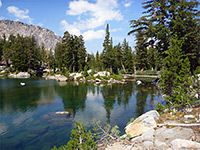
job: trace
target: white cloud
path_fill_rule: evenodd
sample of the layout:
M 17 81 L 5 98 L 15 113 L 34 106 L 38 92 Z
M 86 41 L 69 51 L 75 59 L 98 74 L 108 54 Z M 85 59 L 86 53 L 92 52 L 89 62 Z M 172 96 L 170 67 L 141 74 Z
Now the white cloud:
M 63 31 L 67 31 L 71 33 L 72 34 L 79 36 L 81 34 L 79 29 L 78 28 L 74 26 L 69 24 L 67 21 L 63 20 L 59 23 L 61 24 L 61 28 Z
M 123 3 L 124 7 L 130 7 L 132 4 L 133 3 L 135 2 L 133 0 L 129 1 L 131 0 L 124 0 Z
M 118 6 L 117 0 L 97 0 L 96 3 L 91 3 L 86 0 L 74 0 L 69 3 L 69 10 L 66 11 L 66 14 L 69 15 L 77 16 L 77 21 L 76 21 L 71 24 L 64 20 L 61 21 L 62 30 L 68 30 L 70 33 L 75 34 L 80 34 L 80 32 L 85 30 L 89 30 L 90 31 L 84 33 L 88 36 L 87 37 L 86 39 L 91 39 L 91 33 L 93 32 L 98 33 L 98 37 L 100 37 L 101 34 L 102 36 L 102 32 L 95 32 L 94 29 L 101 26 L 105 25 L 106 21 L 116 20 L 118 21 L 123 20 L 123 17 L 119 10 L 117 10 Z M 84 19 L 80 19 L 82 18 L 79 16 L 83 16 Z M 97 38 L 97 36 L 93 36 L 95 38 Z
M 132 3 L 131 2 L 129 3 L 125 3 L 124 6 L 127 7 L 131 6 Z
M 2 5 L 2 4 L 1 0 L 0 1 L 0 9 Z
M 90 30 L 88 31 L 83 33 L 84 40 L 100 39 L 104 37 L 105 33 L 105 31 L 103 30 L 93 31 L 95 30 Z
M 10 14 L 14 15 L 17 19 L 18 20 L 26 20 L 29 22 L 27 23 L 32 23 L 33 19 L 28 15 L 29 11 L 28 9 L 22 10 L 21 10 L 17 7 L 13 6 L 9 6 L 7 9 Z

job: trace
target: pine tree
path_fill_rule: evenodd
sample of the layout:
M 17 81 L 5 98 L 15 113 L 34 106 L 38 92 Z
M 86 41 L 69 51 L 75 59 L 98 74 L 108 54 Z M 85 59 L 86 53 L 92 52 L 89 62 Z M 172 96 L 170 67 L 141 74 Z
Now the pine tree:
M 100 57 L 98 52 L 97 50 L 95 61 L 97 71 L 98 71 L 102 70 L 100 68 Z
M 78 69 L 79 71 L 83 71 L 86 64 L 86 49 L 84 43 L 83 37 L 81 34 L 78 38 L 79 43 L 78 50 L 78 55 L 77 53 L 78 57 L 77 55 L 78 63 Z
M 122 45 L 123 59 L 123 60 L 125 68 L 128 68 L 126 69 L 130 72 L 133 72 L 133 63 L 132 54 L 132 50 L 127 41 L 126 40 L 125 38 Z
M 148 69 L 148 65 L 147 60 L 148 59 L 147 54 L 147 49 L 146 38 L 145 38 L 143 33 L 142 31 L 138 31 L 138 33 L 136 35 L 136 48 L 135 46 L 136 54 L 136 65 L 137 65 L 139 70 L 141 70 Z
M 101 55 L 101 58 L 104 68 L 109 68 L 110 67 L 109 65 L 109 61 L 108 58 L 109 60 L 108 54 L 109 50 L 110 52 L 112 48 L 111 45 L 110 35 L 109 28 L 109 24 L 107 24 L 106 29 L 106 33 L 105 38 L 103 44 L 103 51 Z

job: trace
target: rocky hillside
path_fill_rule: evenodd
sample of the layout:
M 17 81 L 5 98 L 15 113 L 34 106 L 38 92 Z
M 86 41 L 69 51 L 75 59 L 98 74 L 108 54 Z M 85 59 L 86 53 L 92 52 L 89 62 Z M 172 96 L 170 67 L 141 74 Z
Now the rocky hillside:
M 29 25 L 22 22 L 6 20 L 0 20 L 0 37 L 2 37 L 4 33 L 5 34 L 7 39 L 11 34 L 12 34 L 16 36 L 18 34 L 25 37 L 29 37 L 34 36 L 37 42 L 37 44 L 41 46 L 43 42 L 44 44 L 45 49 L 50 50 L 50 49 L 54 49 L 56 45 L 56 43 L 61 41 L 62 40 L 60 36 L 55 35 L 54 32 L 51 31 L 47 29 L 39 27 L 40 26 Z

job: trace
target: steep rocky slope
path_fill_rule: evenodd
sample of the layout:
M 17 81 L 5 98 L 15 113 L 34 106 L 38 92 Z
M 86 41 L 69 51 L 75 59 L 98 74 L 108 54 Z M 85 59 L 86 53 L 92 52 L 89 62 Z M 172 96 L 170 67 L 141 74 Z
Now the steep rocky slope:
M 24 37 L 29 37 L 34 36 L 37 42 L 37 44 L 41 46 L 43 42 L 44 44 L 45 49 L 49 50 L 52 49 L 54 50 L 55 47 L 57 42 L 59 42 L 62 40 L 60 36 L 55 35 L 54 32 L 51 31 L 47 29 L 39 27 L 40 26 L 29 25 L 22 22 L 16 21 L 4 20 L 0 20 L 0 37 L 2 37 L 4 33 L 5 34 L 7 38 L 12 34 L 16 36 L 18 34 Z

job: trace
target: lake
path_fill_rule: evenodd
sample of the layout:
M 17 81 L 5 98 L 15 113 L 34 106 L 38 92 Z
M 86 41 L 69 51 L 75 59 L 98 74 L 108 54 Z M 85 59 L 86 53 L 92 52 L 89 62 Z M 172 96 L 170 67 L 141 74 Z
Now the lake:
M 96 85 L 92 83 L 72 82 L 58 82 L 53 80 L 33 79 L 0 79 L 0 134 L 1 138 L 0 143 L 0 150 L 45 150 L 50 149 L 55 145 L 58 147 L 67 143 L 70 138 L 71 131 L 75 126 L 75 121 L 84 122 L 84 124 L 87 129 L 91 129 L 91 124 L 95 118 L 96 121 L 101 120 L 102 125 L 108 123 L 113 126 L 118 125 L 122 135 L 124 132 L 124 128 L 131 118 L 135 118 L 145 112 L 154 108 L 158 102 L 164 103 L 161 92 L 155 87 L 150 84 L 152 83 L 146 83 L 142 85 L 136 85 L 134 81 L 124 85 L 116 84 L 111 85 L 105 84 Z M 59 115 L 54 112 L 65 111 L 71 112 L 69 116 Z M 26 83 L 26 86 L 20 86 L 20 82 Z

